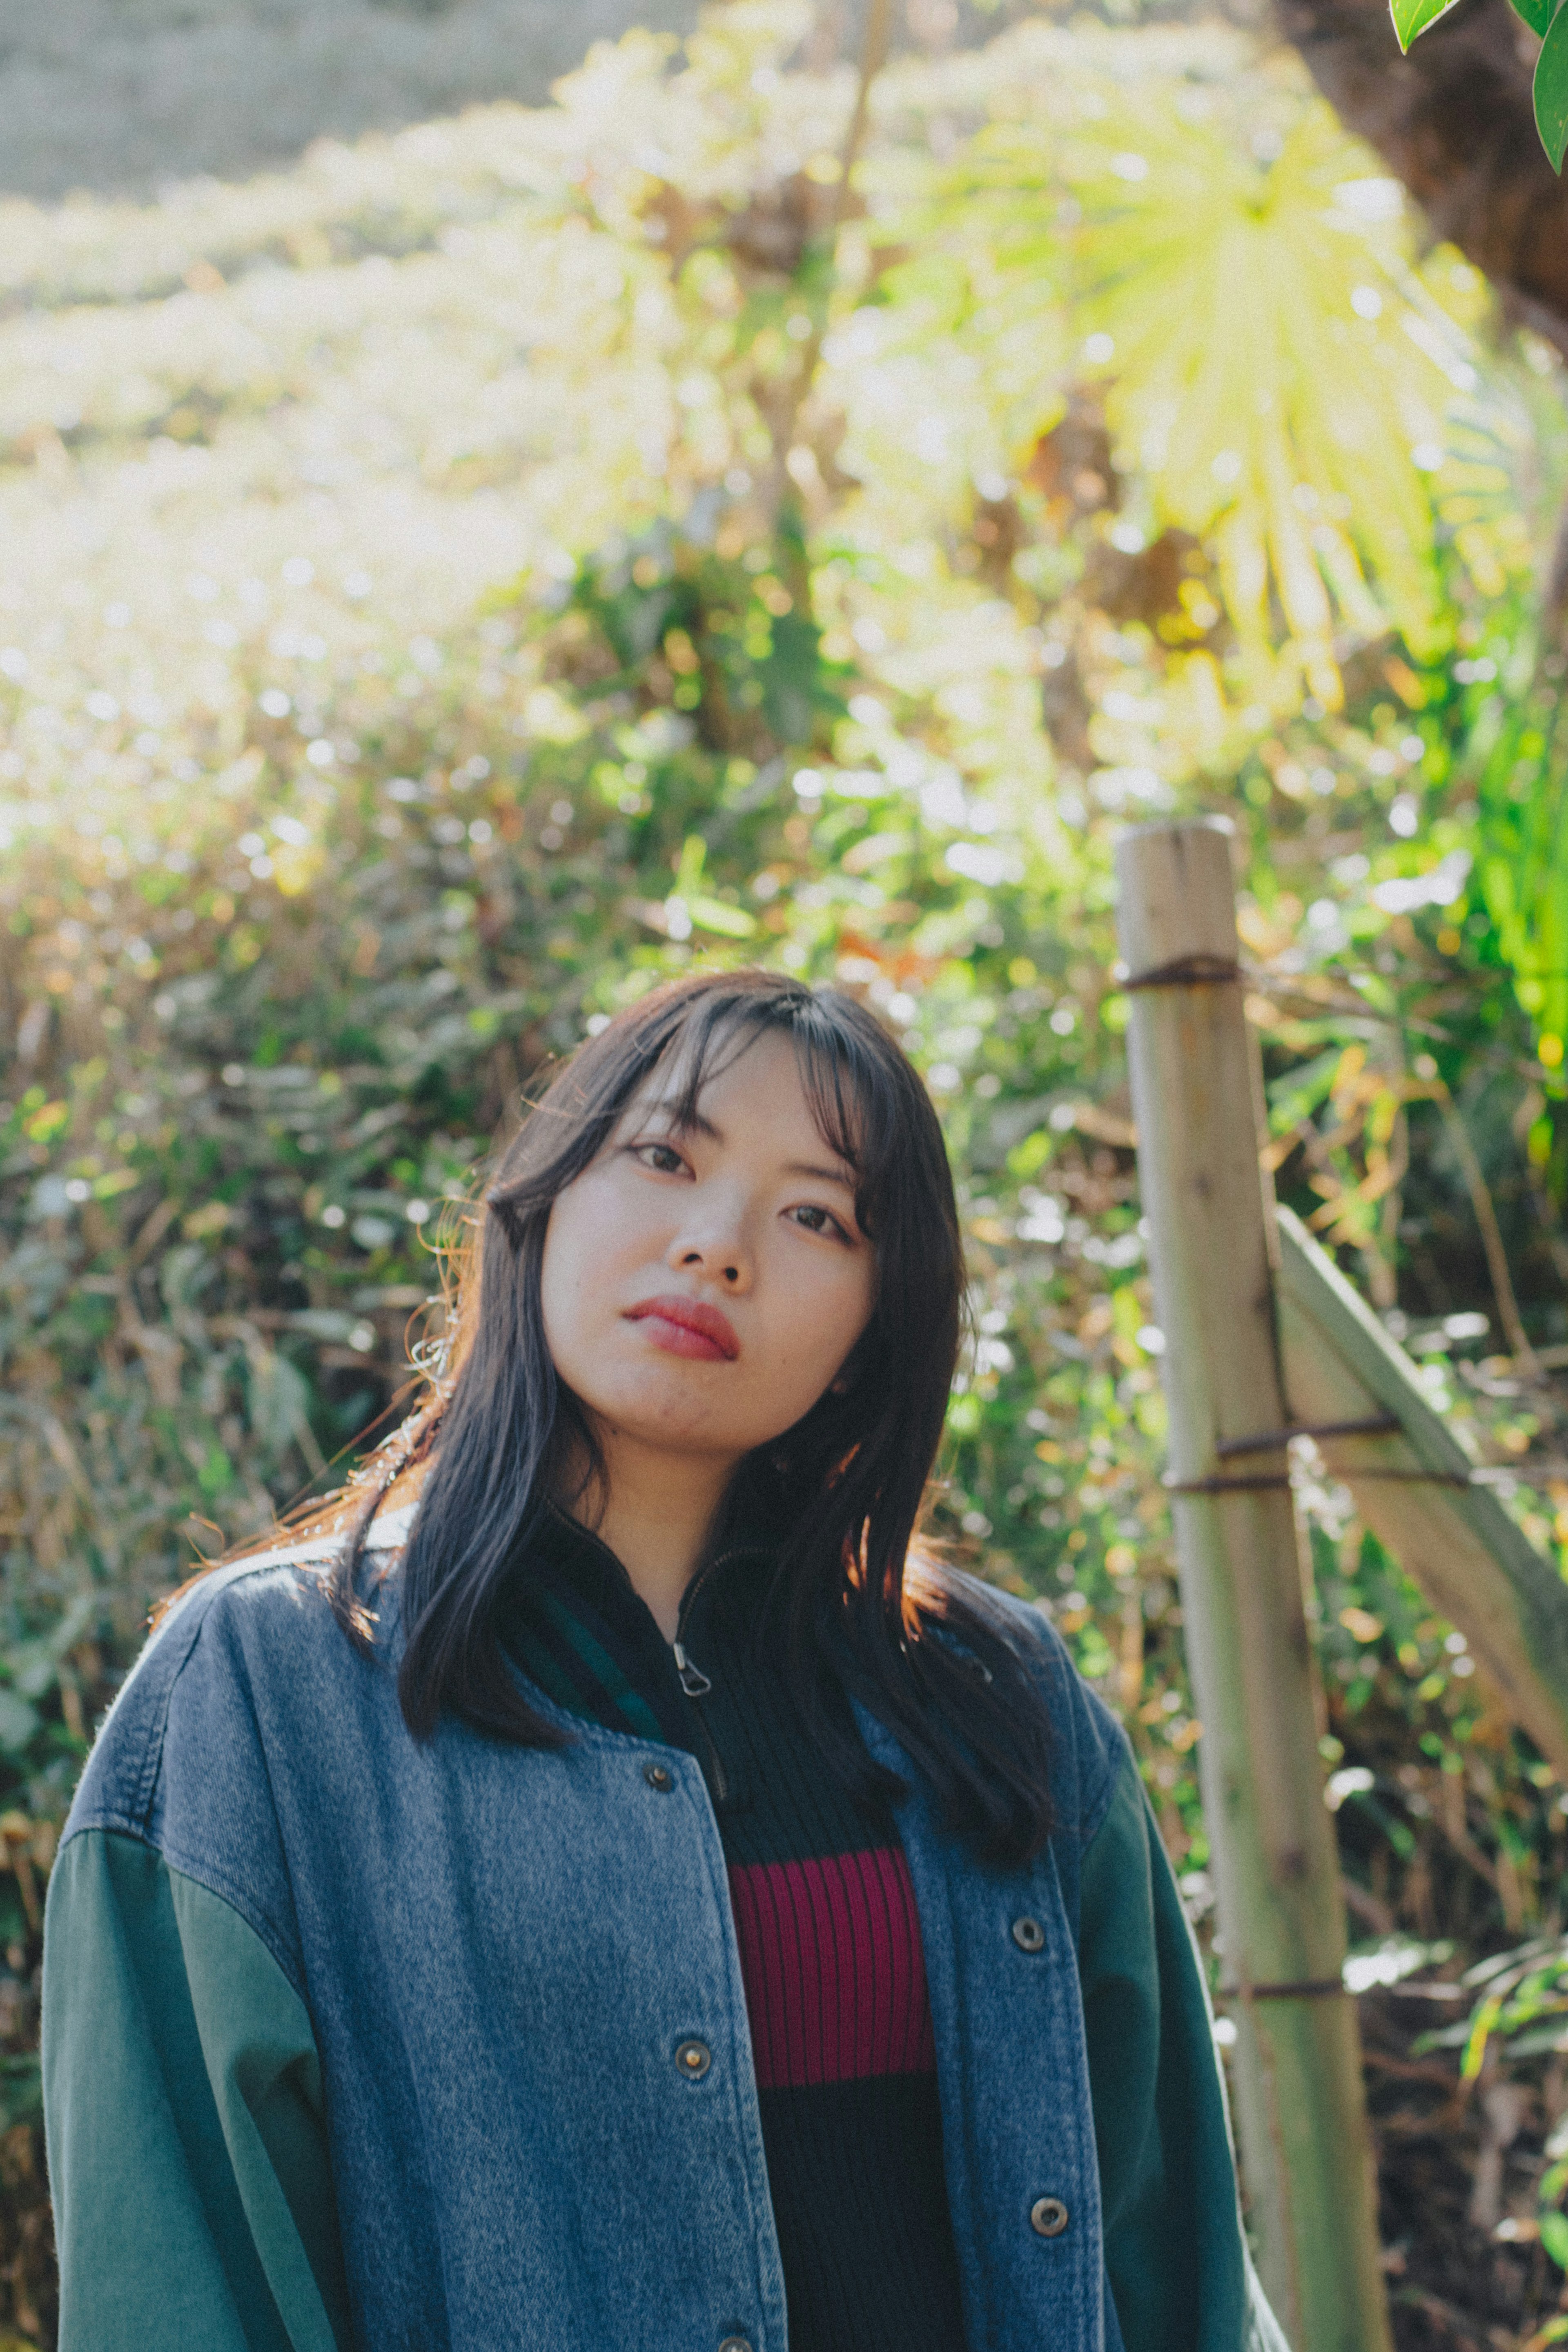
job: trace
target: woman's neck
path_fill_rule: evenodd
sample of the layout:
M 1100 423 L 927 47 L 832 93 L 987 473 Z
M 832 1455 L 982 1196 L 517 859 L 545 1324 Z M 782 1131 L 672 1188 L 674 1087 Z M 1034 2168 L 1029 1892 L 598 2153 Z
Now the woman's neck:
M 683 1596 L 704 1559 L 737 1465 L 727 1457 L 685 1454 L 643 1447 L 601 1429 L 597 1434 L 604 1464 L 604 1478 L 581 1485 L 570 1476 L 559 1497 L 620 1559 L 634 1590 L 649 1609 L 667 1642 L 674 1639 Z

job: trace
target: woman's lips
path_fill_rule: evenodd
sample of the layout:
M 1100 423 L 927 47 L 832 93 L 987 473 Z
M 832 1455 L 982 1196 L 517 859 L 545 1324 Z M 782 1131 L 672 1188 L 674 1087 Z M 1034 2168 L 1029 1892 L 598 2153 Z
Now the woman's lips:
M 719 1309 L 671 1294 L 644 1300 L 627 1311 L 624 1319 L 648 1323 L 651 1342 L 666 1352 L 697 1360 L 724 1360 L 737 1358 L 741 1345 L 731 1324 Z

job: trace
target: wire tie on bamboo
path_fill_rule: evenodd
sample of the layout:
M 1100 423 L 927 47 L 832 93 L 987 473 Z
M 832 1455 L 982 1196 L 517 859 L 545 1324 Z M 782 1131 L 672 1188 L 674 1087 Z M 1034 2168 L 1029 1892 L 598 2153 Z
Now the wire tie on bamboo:
M 1234 1492 L 1276 1490 L 1290 1491 L 1292 1482 L 1288 1472 L 1219 1474 L 1193 1479 L 1177 1479 L 1166 1475 L 1160 1483 L 1172 1495 L 1209 1495 Z
M 1177 958 L 1116 983 L 1122 992 L 1155 989 L 1239 983 L 1242 977 L 1240 964 L 1237 961 L 1201 951 Z
M 1385 1412 L 1373 1415 L 1323 1423 L 1293 1423 L 1273 1431 L 1239 1438 L 1217 1440 L 1213 1450 L 1219 1460 L 1281 1448 L 1294 1438 L 1384 1434 L 1399 1428 L 1397 1417 Z M 1220 1473 L 1184 1481 L 1166 1475 L 1161 1483 L 1172 1494 L 1207 1495 L 1242 1492 L 1289 1490 L 1293 1483 L 1289 1472 Z M 1425 1473 L 1406 1474 L 1424 1477 Z
M 1342 1978 L 1330 1978 L 1245 1985 L 1223 1985 L 1218 1989 L 1215 1997 L 1218 2000 L 1309 2000 L 1349 1995 Z
M 1160 1480 L 1164 1490 L 1173 1495 L 1210 1495 L 1241 1492 L 1292 1489 L 1294 1483 L 1289 1472 L 1249 1474 L 1218 1474 L 1192 1479 L 1178 1479 L 1166 1475 Z M 1480 1482 L 1469 1473 L 1374 1465 L 1364 1467 L 1360 1465 L 1336 1471 L 1331 1466 L 1331 1475 L 1348 1484 L 1366 1480 L 1432 1485 L 1465 1490 Z
M 1373 1415 L 1318 1423 L 1293 1423 L 1279 1429 L 1249 1436 L 1217 1440 L 1213 1450 L 1219 1459 L 1272 1449 L 1294 1439 L 1392 1433 L 1401 1426 L 1397 1416 L 1386 1411 Z
M 1364 1467 L 1359 1466 L 1336 1474 L 1347 1480 L 1376 1480 L 1414 1484 L 1429 1484 L 1464 1490 L 1482 1482 L 1472 1473 L 1376 1465 Z

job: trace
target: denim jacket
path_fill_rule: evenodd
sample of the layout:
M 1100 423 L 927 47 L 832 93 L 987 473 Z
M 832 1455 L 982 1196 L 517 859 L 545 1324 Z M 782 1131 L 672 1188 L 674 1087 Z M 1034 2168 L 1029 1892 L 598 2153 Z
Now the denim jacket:
M 61 2352 L 246 2347 L 288 2352 L 786 2352 L 786 2320 L 737 1953 L 717 1828 L 695 1758 L 533 1705 L 572 1734 L 560 1750 L 518 1749 L 448 1718 L 427 1743 L 409 1738 L 398 1711 L 396 1579 L 381 1587 L 376 1655 L 362 1655 L 338 1631 L 308 1564 L 270 1554 L 208 1577 L 163 1620 L 115 1703 L 90 1757 L 52 1879 L 46 1941 L 44 2077 L 62 2277 Z M 945 1833 L 894 1738 L 862 1712 L 870 1751 L 910 1780 L 898 1822 L 921 1918 L 968 2352 L 1285 2352 L 1245 2256 L 1219 2074 L 1198 1965 L 1156 1837 L 1112 1898 L 1128 1948 L 1164 1939 L 1147 2083 L 1092 2097 L 1079 1958 L 1082 1858 L 1117 1803 L 1148 1827 L 1126 1741 L 1038 1612 L 992 1593 L 1033 1674 L 1053 1728 L 1056 1833 L 1029 1867 L 987 1868 Z M 1120 2133 L 1159 2144 L 1136 2175 L 1180 2193 L 1190 2321 L 1140 2325 L 1139 2244 L 1172 2261 L 1155 2212 L 1102 2213 L 1104 2149 Z M 695 2038 L 713 2056 L 695 2080 L 675 2054 Z M 1114 2292 L 1106 2271 L 1110 2225 L 1124 2251 Z

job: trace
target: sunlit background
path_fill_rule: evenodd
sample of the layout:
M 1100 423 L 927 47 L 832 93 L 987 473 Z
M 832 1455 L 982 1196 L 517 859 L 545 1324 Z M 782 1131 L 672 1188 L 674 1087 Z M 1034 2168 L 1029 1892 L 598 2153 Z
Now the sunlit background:
M 41 1891 L 86 1740 L 159 1594 L 351 1462 L 439 1325 L 434 1255 L 538 1069 L 658 979 L 709 956 L 758 958 L 860 993 L 904 1036 L 942 1108 L 961 1182 L 976 1318 L 936 1520 L 956 1556 L 1046 1607 L 1130 1728 L 1197 1921 L 1211 1902 L 1165 1497 L 1160 1362 L 1136 1198 L 1111 911 L 1109 845 L 1130 819 L 1210 809 L 1232 819 L 1279 1184 L 1383 1314 L 1542 1549 L 1567 1558 L 1564 1030 L 1568 1030 L 1561 622 L 1541 593 L 1568 471 L 1562 365 L 1340 125 L 1270 26 L 1166 13 L 973 12 L 913 0 L 868 74 L 863 11 L 737 0 L 639 31 L 606 9 L 222 6 L 202 15 L 53 10 L 0 69 L 0 1134 L 3 1138 L 0 1666 L 0 2341 L 54 2342 L 34 2049 Z M 1386 2263 L 1400 2346 L 1550 2343 L 1566 2264 L 1562 1804 L 1466 1654 L 1309 1459 L 1304 1465 L 1327 1730 L 1383 2171 Z M 1405 1979 L 1454 1988 L 1422 2006 L 1377 1991 Z

